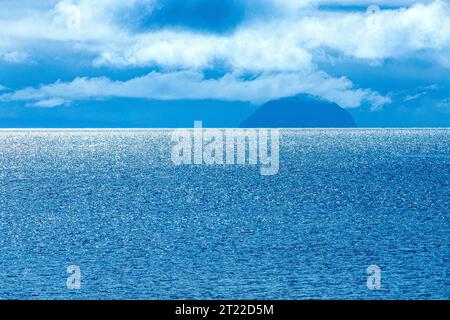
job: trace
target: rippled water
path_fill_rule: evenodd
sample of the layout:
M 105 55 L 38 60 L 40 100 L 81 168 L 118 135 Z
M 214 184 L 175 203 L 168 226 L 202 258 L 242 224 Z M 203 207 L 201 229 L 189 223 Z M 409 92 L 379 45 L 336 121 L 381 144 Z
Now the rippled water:
M 170 131 L 159 130 L 0 130 L 0 298 L 114 298 L 184 299 L 197 298 L 255 299 L 354 298 L 371 299 L 450 298 L 449 271 L 449 222 L 450 130 L 282 130 L 280 169 L 278 176 L 261 176 L 255 166 L 174 166 L 171 161 Z M 366 268 L 370 265 L 379 265 L 382 273 L 382 290 L 368 290 Z M 69 290 L 66 285 L 68 265 L 78 265 L 81 269 L 81 290 Z

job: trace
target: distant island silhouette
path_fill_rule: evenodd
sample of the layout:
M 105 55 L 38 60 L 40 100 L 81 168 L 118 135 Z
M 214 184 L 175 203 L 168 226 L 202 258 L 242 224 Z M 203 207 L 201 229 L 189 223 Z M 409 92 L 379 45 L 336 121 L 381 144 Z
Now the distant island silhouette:
M 336 104 L 320 100 L 312 96 L 301 95 L 299 96 L 272 101 L 260 106 L 243 102 L 234 102 L 207 100 L 201 101 L 151 101 L 143 99 L 135 99 L 131 101 L 123 99 L 115 99 L 97 102 L 94 106 L 88 101 L 75 103 L 69 106 L 49 108 L 15 107 L 17 117 L 0 116 L 0 128 L 189 128 L 193 127 L 194 121 L 202 121 L 204 127 L 213 128 L 260 127 L 277 128 L 333 128 L 357 127 L 352 117 L 347 111 Z
M 351 114 L 337 104 L 324 101 L 308 95 L 301 95 L 301 96 L 286 98 L 269 102 L 263 105 L 253 114 L 241 123 L 240 128 L 353 128 L 357 126 Z

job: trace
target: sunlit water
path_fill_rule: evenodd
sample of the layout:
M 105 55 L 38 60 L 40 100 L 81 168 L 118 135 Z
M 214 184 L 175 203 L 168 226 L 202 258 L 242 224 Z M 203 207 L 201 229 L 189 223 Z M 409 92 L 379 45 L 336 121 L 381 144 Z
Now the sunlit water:
M 171 161 L 170 131 L 141 130 L 63 131 L 53 130 L 0 130 L 0 298 L 137 299 L 323 299 L 327 298 L 366 299 L 450 298 L 449 269 L 449 224 L 450 130 L 282 130 L 280 172 L 273 176 L 261 176 L 258 166 L 174 166 Z M 366 269 L 370 264 L 381 267 L 381 290 L 368 290 Z M 66 267 L 74 264 L 81 268 L 81 290 L 68 290 Z

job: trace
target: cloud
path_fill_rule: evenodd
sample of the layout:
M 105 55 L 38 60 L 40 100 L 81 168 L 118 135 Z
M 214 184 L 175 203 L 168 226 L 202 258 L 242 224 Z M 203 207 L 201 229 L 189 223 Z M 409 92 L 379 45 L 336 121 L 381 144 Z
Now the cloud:
M 436 0 L 310 0 L 309 3 L 316 5 L 328 5 L 351 6 L 365 6 L 374 5 L 394 7 L 401 6 L 411 6 L 417 4 L 426 4 L 431 3 Z
M 329 12 L 314 9 L 313 5 L 334 3 L 339 4 L 352 4 L 357 2 L 351 1 L 302 1 L 278 0 L 252 2 L 256 6 L 267 3 L 285 13 L 285 17 L 280 16 L 276 19 L 266 19 L 244 22 L 231 34 L 217 35 L 166 27 L 162 29 L 135 32 L 122 26 L 116 16 L 125 15 L 144 2 L 149 13 L 160 1 L 131 0 L 127 1 L 108 0 L 72 1 L 60 1 L 50 12 L 37 12 L 21 18 L 0 19 L 0 34 L 10 46 L 23 47 L 29 45 L 39 45 L 39 40 L 68 43 L 76 50 L 95 56 L 95 65 L 107 65 L 111 67 L 161 66 L 175 68 L 208 68 L 213 60 L 224 59 L 234 68 L 253 70 L 291 70 L 307 68 L 316 48 L 337 50 L 350 57 L 372 60 L 406 57 L 427 50 L 433 51 L 444 64 L 450 52 L 450 6 L 442 0 L 426 1 L 413 5 L 407 9 L 383 10 L 375 15 L 368 15 L 364 12 Z M 75 7 L 80 11 L 80 28 L 73 28 Z M 369 1 L 380 4 L 413 4 L 413 1 Z
M 425 92 L 423 92 L 416 94 L 412 95 L 408 95 L 404 98 L 404 102 L 412 101 L 418 99 L 426 94 Z
M 13 64 L 20 64 L 32 62 L 32 61 L 28 53 L 18 50 L 13 50 L 15 51 L 10 51 L 2 53 L 0 51 L 0 59 L 8 63 Z
M 437 105 L 442 111 L 448 114 L 450 114 L 450 98 L 446 98 L 438 102 Z
M 243 26 L 231 35 L 226 36 L 202 34 L 185 31 L 163 30 L 135 35 L 129 39 L 130 43 L 125 46 L 110 46 L 99 51 L 99 56 L 95 60 L 95 65 L 106 65 L 114 67 L 158 65 L 171 68 L 207 68 L 217 59 L 226 61 L 234 69 L 254 71 L 290 71 L 311 68 L 315 50 L 322 48 L 340 52 L 349 57 L 377 61 L 389 58 L 404 58 L 427 50 L 435 52 L 444 62 L 450 53 L 450 6 L 442 1 L 438 0 L 428 5 L 419 4 L 408 9 L 384 10 L 374 15 L 369 15 L 364 12 L 343 12 L 323 14 L 313 11 L 299 18 L 252 24 Z
M 145 0 L 130 0 L 126 1 L 108 0 L 86 0 L 74 1 L 68 0 L 43 2 L 50 4 L 40 7 L 30 5 L 28 11 L 25 6 L 17 8 L 15 2 L 6 0 L 2 5 L 6 12 L 10 12 L 10 15 L 0 14 L 0 35 L 3 39 L 0 43 L 0 48 L 9 49 L 22 49 L 26 47 L 32 47 L 38 49 L 42 46 L 50 45 L 54 46 L 71 44 L 75 47 L 81 45 L 82 50 L 86 50 L 83 44 L 89 45 L 98 50 L 112 41 L 120 44 L 120 38 L 128 36 L 123 27 L 115 23 L 115 16 Z M 79 27 L 74 24 L 79 13 Z
M 299 28 L 307 35 L 304 43 L 308 48 L 319 47 L 325 47 L 340 51 L 349 56 L 364 59 L 405 58 L 425 50 L 438 52 L 442 55 L 448 55 L 450 51 L 450 8 L 448 4 L 439 0 L 428 5 L 418 4 L 407 9 L 391 10 L 383 10 L 374 15 L 361 14 L 340 14 L 319 18 L 315 17 L 306 19 L 299 24 Z
M 416 91 L 409 94 L 408 94 L 403 98 L 403 102 L 409 102 L 420 99 L 421 98 L 430 95 L 431 93 L 436 91 L 440 89 L 438 85 L 436 84 L 431 84 L 431 85 L 419 87 Z
M 135 37 L 135 42 L 124 50 L 120 48 L 104 51 L 95 61 L 95 65 L 106 65 L 118 67 L 131 66 L 147 66 L 156 65 L 171 69 L 202 69 L 211 67 L 215 61 L 222 61 L 234 70 L 245 70 L 254 72 L 267 71 L 303 71 L 313 69 L 311 54 L 301 47 L 293 45 L 291 37 L 284 37 L 285 32 L 281 29 L 280 33 L 250 29 L 240 31 L 233 35 L 225 37 L 221 36 L 197 34 L 188 32 L 177 32 L 168 30 L 141 35 Z
M 94 78 L 77 78 L 70 82 L 58 82 L 36 88 L 27 88 L 13 92 L 0 95 L 0 101 L 26 101 L 36 106 L 52 107 L 79 100 L 100 99 L 117 97 L 155 99 L 162 100 L 177 100 L 182 99 L 193 100 L 210 99 L 234 101 L 246 101 L 256 103 L 261 103 L 271 100 L 303 93 L 311 94 L 339 104 L 345 107 L 356 107 L 365 101 L 378 106 L 388 103 L 390 99 L 368 89 L 356 89 L 347 78 L 334 78 L 322 72 L 303 75 L 296 73 L 287 73 L 265 74 L 251 80 L 245 80 L 238 74 L 228 74 L 218 79 L 205 79 L 200 71 L 178 71 L 165 73 L 152 72 L 144 76 L 135 78 L 125 81 L 114 81 L 106 77 Z
M 104 78 L 78 78 L 68 83 L 59 82 L 37 88 L 23 89 L 2 98 L 29 101 L 41 106 L 55 106 L 64 101 L 103 97 L 124 96 L 157 99 L 187 99 L 210 98 L 258 102 L 291 94 L 310 93 L 348 107 L 354 107 L 365 101 L 378 108 L 390 102 L 390 98 L 369 89 L 359 89 L 346 77 L 333 78 L 320 70 L 317 61 L 324 57 L 338 53 L 346 59 L 359 59 L 373 65 L 387 59 L 407 59 L 412 56 L 450 67 L 450 5 L 442 0 L 427 1 L 389 0 L 354 1 L 346 0 L 253 0 L 235 0 L 243 5 L 251 19 L 241 21 L 232 32 L 218 33 L 167 25 L 162 28 L 132 28 L 123 21 L 139 23 L 141 16 L 136 14 L 136 8 L 143 8 L 146 15 L 151 15 L 164 1 L 132 0 L 126 1 L 112 0 L 46 1 L 41 5 L 30 5 L 30 12 L 22 12 L 16 8 L 11 15 L 0 14 L 0 56 L 2 60 L 17 63 L 28 62 L 34 58 L 17 53 L 40 52 L 42 48 L 64 46 L 96 67 L 158 69 L 161 73 L 151 73 L 147 76 L 120 82 Z M 371 4 L 393 7 L 371 15 L 361 10 L 319 10 L 320 6 L 365 6 Z M 221 79 L 205 79 L 203 71 L 222 64 L 229 73 Z M 246 82 L 239 75 L 245 72 L 252 75 L 254 79 Z M 66 88 L 71 95 L 51 91 Z M 27 91 L 36 98 L 19 97 Z M 137 84 L 140 90 L 131 90 L 130 83 Z M 156 92 L 155 88 L 161 88 L 166 93 Z M 109 95 L 95 91 L 104 89 Z M 18 6 L 8 0 L 9 6 Z
M 60 98 L 49 98 L 51 99 L 40 100 L 36 102 L 27 105 L 30 106 L 47 108 L 51 108 L 59 106 L 68 104 L 70 102 Z

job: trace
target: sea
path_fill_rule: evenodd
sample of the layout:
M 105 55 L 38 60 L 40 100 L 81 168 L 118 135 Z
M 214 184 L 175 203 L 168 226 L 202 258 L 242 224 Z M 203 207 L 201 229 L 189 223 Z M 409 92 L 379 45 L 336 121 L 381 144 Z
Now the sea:
M 0 299 L 284 299 L 450 299 L 449 235 L 450 191 L 450 129 L 280 129 L 279 171 L 272 175 L 261 175 L 259 165 L 175 165 L 170 157 L 173 147 L 172 130 L 90 129 L 77 130 L 12 129 L 0 131 Z

